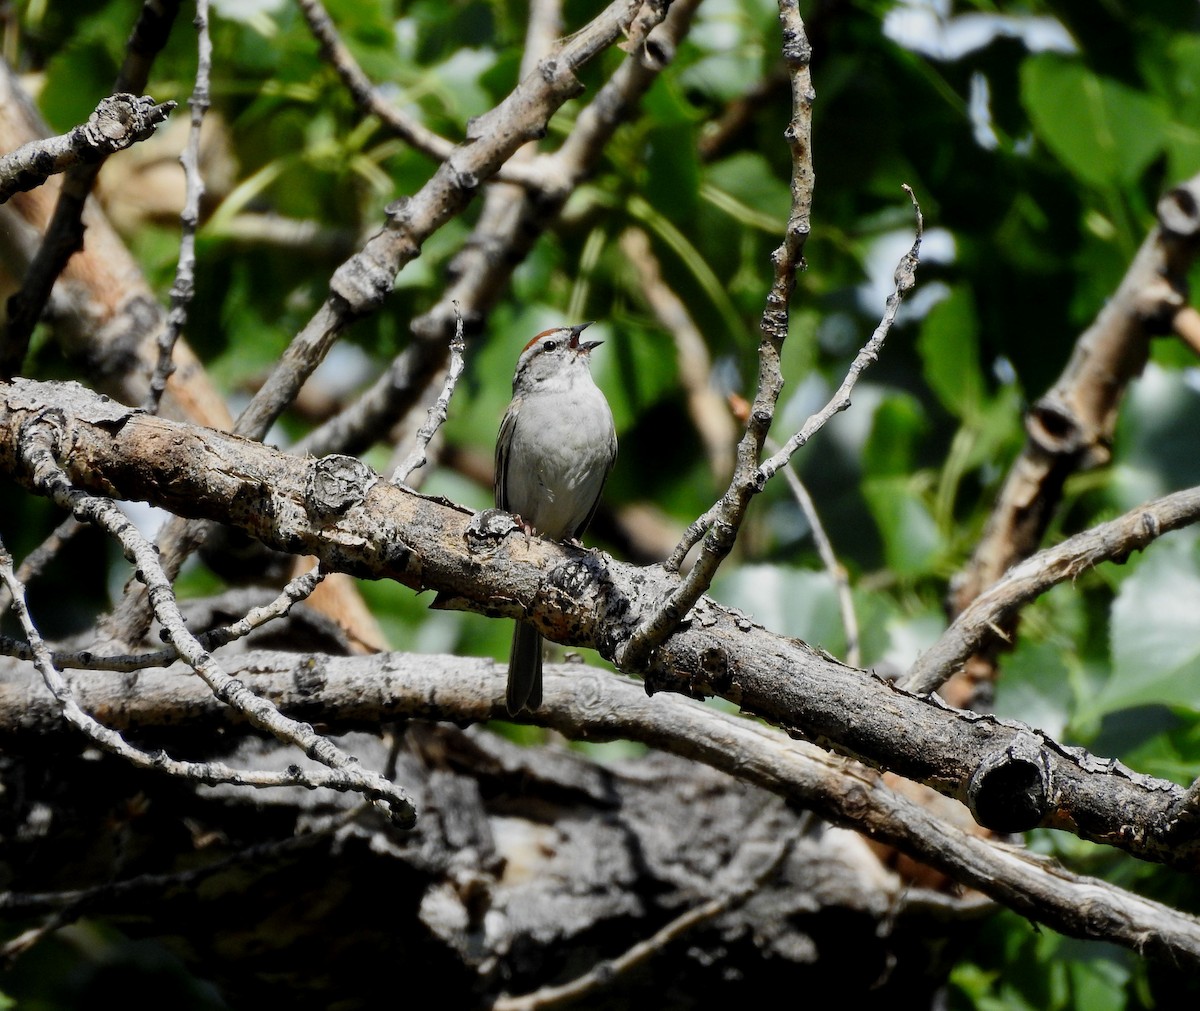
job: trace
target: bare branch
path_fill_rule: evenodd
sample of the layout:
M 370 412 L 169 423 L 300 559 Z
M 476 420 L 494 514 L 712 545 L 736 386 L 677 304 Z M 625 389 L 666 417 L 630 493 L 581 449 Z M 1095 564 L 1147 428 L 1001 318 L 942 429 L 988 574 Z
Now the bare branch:
M 21 449 L 36 432 L 48 474 L 62 475 L 49 453 L 52 445 L 70 446 L 60 465 L 80 488 L 125 499 L 147 500 L 180 514 L 230 523 L 271 547 L 316 556 L 329 568 L 440 592 L 434 606 L 473 610 L 499 617 L 522 616 L 555 641 L 598 648 L 610 660 L 666 595 L 671 579 L 657 567 L 638 568 L 568 545 L 525 536 L 496 509 L 477 513 L 397 488 L 352 458 L 304 460 L 248 440 L 148 416 L 105 400 L 77 385 L 16 380 L 0 387 L 0 466 L 21 484 L 41 491 L 40 472 L 30 473 L 21 461 L 30 451 Z M 794 638 L 776 635 L 706 597 L 658 649 L 644 675 L 647 690 L 724 696 L 747 712 L 838 751 L 966 800 L 990 828 L 1011 833 L 1036 826 L 1062 829 L 1149 859 L 1186 867 L 1200 866 L 1200 839 L 1182 834 L 1172 815 L 1183 789 L 1067 747 L 1022 724 L 946 707 L 936 696 L 915 696 L 867 673 L 849 668 Z M 179 620 L 153 550 L 130 541 L 140 572 L 153 583 L 150 596 L 176 647 L 203 671 L 210 658 Z M 342 479 L 331 484 L 317 480 L 322 470 L 341 464 Z
M 536 721 L 572 739 L 593 741 L 622 737 L 708 765 L 776 794 L 834 824 L 862 832 L 1039 922 L 1071 936 L 1109 940 L 1145 956 L 1167 958 L 1177 964 L 1200 965 L 1200 920 L 1103 881 L 1070 872 L 1053 861 L 965 830 L 891 789 L 881 776 L 771 727 L 677 696 L 647 697 L 638 683 L 599 669 L 567 664 L 546 666 L 545 696 Z M 423 654 L 381 654 L 369 657 L 320 657 L 322 680 L 313 686 L 295 674 L 302 659 L 291 653 L 255 653 L 240 658 L 241 668 L 230 668 L 286 711 L 317 706 L 334 726 L 351 727 L 407 718 L 483 722 L 502 715 L 506 669 L 490 660 Z M 136 691 L 121 692 L 109 677 L 88 673 L 72 678 L 75 693 L 86 702 L 105 705 L 122 725 L 151 727 L 184 714 L 199 727 L 223 721 L 221 709 L 194 680 L 153 671 L 140 678 Z M 44 716 L 11 682 L 0 681 L 0 736 L 8 737 L 14 724 L 41 726 Z
M 447 418 L 449 403 L 465 365 L 464 353 L 463 322 L 459 314 L 455 334 L 450 344 L 450 364 L 442 390 L 435 403 L 429 409 L 426 421 L 417 432 L 416 445 L 411 453 L 395 471 L 390 480 L 396 485 L 404 485 L 413 471 L 423 466 L 427 460 L 427 452 L 430 441 Z
M 55 285 L 45 317 L 52 326 L 55 343 L 82 373 L 92 377 L 98 390 L 131 405 L 145 400 L 158 355 L 155 338 L 167 317 L 139 267 L 94 198 L 87 200 L 83 219 L 87 240 L 83 249 L 71 257 Z M 26 275 L 42 244 L 42 233 L 51 219 L 65 177 L 56 175 L 36 190 L 17 195 L 0 209 L 0 255 L 12 275 Z M 227 407 L 185 340 L 176 346 L 175 361 L 178 368 L 169 381 L 163 409 L 172 417 L 225 428 L 233 424 Z M 0 58 L 0 146 L 13 147 L 50 133 L 12 69 Z
M 662 606 L 631 638 L 621 665 L 642 666 L 651 649 L 664 639 L 710 586 L 717 569 L 731 549 L 752 497 L 763 489 L 771 477 L 836 414 L 850 407 L 850 394 L 861 374 L 877 359 L 903 297 L 915 283 L 915 274 L 924 221 L 911 188 L 904 186 L 915 206 L 916 234 L 913 245 L 897 265 L 894 290 L 888 298 L 884 315 L 872 336 L 853 361 L 841 385 L 822 410 L 812 415 L 778 452 L 752 471 L 747 471 L 754 458 L 739 449 L 738 471 L 724 497 L 692 524 L 664 566 L 674 572 L 700 536 L 704 536 L 704 546 L 694 566 Z M 769 405 L 762 403 L 764 386 L 761 382 L 742 446 L 756 426 L 756 411 L 766 411 L 768 425 L 783 377 L 778 374 L 778 354 L 762 355 L 760 347 L 760 362 L 772 361 L 770 385 L 776 390 Z
M 318 564 L 292 579 L 272 601 L 252 608 L 238 621 L 198 634 L 196 639 L 204 649 L 211 651 L 241 639 L 272 621 L 286 616 L 294 605 L 307 598 L 326 577 Z M 53 651 L 49 657 L 58 670 L 81 669 L 127 672 L 167 666 L 179 659 L 179 651 L 169 647 L 158 651 L 124 655 L 98 654 L 93 650 Z M 0 654 L 24 660 L 34 660 L 33 650 L 27 645 L 0 635 Z
M 525 77 L 502 103 L 470 123 L 466 140 L 455 147 L 417 194 L 397 200 L 387 208 L 388 220 L 360 251 L 334 271 L 326 301 L 284 352 L 278 364 L 236 421 L 235 433 L 260 440 L 348 325 L 356 319 L 379 310 L 401 269 L 418 256 L 423 240 L 464 209 L 480 186 L 523 144 L 541 136 L 552 113 L 582 88 L 574 72 L 620 38 L 640 5 L 636 0 L 614 0 L 609 6 L 541 63 L 538 71 Z
M 233 769 L 219 762 L 190 762 L 174 760 L 161 751 L 146 753 L 127 743 L 119 733 L 103 725 L 83 711 L 74 698 L 69 685 L 58 670 L 29 613 L 23 586 L 15 575 L 7 549 L 0 542 L 0 575 L 12 598 L 12 603 L 27 639 L 33 661 L 58 704 L 63 718 L 99 747 L 124 759 L 137 768 L 154 771 L 208 785 L 223 784 L 261 788 L 300 786 L 311 788 L 327 787 L 340 790 L 355 789 L 346 776 L 339 771 L 313 770 L 303 772 L 297 768 L 281 773 Z
M 34 327 L 48 301 L 54 284 L 70 257 L 81 248 L 83 240 L 82 216 L 85 203 L 104 159 L 100 158 L 77 165 L 66 173 L 54 214 L 24 279 L 21 289 L 8 300 L 8 322 L 4 335 L 4 347 L 0 351 L 0 375 L 14 374 L 24 359 Z M 113 90 L 115 94 L 142 94 L 154 57 L 165 44 L 178 9 L 178 0 L 146 0 L 126 48 L 125 59 Z
M 79 530 L 83 529 L 83 525 L 72 516 L 67 516 L 46 539 L 24 559 L 14 575 L 23 586 L 41 573 L 47 564 L 51 562 L 58 552 Z M 0 587 L 0 611 L 7 607 L 11 599 L 8 595 L 7 587 Z M 32 659 L 31 653 L 27 658 Z
M 298 4 L 314 36 L 320 44 L 322 54 L 330 63 L 363 113 L 375 116 L 393 133 L 414 149 L 437 161 L 446 161 L 455 151 L 457 143 L 439 135 L 415 118 L 407 115 L 393 103 L 384 98 L 372 83 L 345 44 L 320 0 L 298 0 Z M 537 184 L 520 163 L 508 163 L 499 167 L 492 176 L 495 180 L 523 185 Z
M 845 660 L 851 667 L 860 666 L 860 641 L 859 628 L 846 569 L 838 560 L 814 502 L 803 482 L 793 468 L 785 465 L 783 472 L 790 489 L 806 518 L 821 560 L 833 583 L 838 601 L 843 628 L 847 639 Z
M 719 564 L 729 554 L 753 495 L 759 490 L 752 482 L 783 383 L 779 367 L 781 351 L 787 335 L 791 296 L 795 288 L 797 271 L 803 268 L 803 252 L 809 233 L 814 179 L 811 146 L 811 107 L 815 98 L 810 75 L 811 50 L 796 0 L 779 0 L 783 56 L 791 80 L 792 118 L 785 132 L 792 153 L 791 208 L 784 239 L 773 255 L 774 277 L 760 325 L 763 337 L 759 347 L 759 367 L 757 389 L 745 433 L 738 446 L 735 473 L 728 489 L 717 504 L 688 528 L 683 540 L 666 564 L 667 571 L 678 571 L 688 550 L 703 536 L 700 558 L 659 609 L 633 634 L 619 658 L 618 665 L 631 671 L 644 668 L 654 648 L 671 633 L 709 586 Z
M 60 173 L 80 163 L 102 159 L 148 138 L 177 106 L 173 101 L 156 104 L 153 99 L 126 94 L 114 94 L 101 101 L 86 123 L 61 136 L 28 143 L 0 158 L 0 204 L 6 202 L 13 194 L 30 190 L 42 184 L 50 175 Z
M 1045 549 L 1017 565 L 973 601 L 929 650 L 922 654 L 898 684 L 907 690 L 922 694 L 933 691 L 955 674 L 997 627 L 1005 627 L 1021 607 L 1059 583 L 1072 580 L 1104 561 L 1121 562 L 1165 533 L 1200 521 L 1200 487 L 1175 493 L 1137 507 L 1118 518 L 1075 535 L 1052 548 Z
M 185 199 L 181 217 L 180 249 L 175 277 L 170 293 L 171 302 L 166 325 L 158 335 L 159 357 L 150 384 L 150 389 L 143 407 L 152 413 L 157 412 L 169 378 L 175 367 L 173 363 L 175 346 L 187 321 L 188 311 L 195 289 L 195 235 L 199 222 L 200 204 L 205 192 L 199 161 L 201 130 L 205 114 L 210 104 L 209 82 L 212 58 L 212 48 L 208 25 L 208 0 L 197 0 L 194 22 L 197 32 L 198 62 L 193 92 L 189 102 L 191 116 L 188 142 L 180 158 L 185 174 Z
M 1158 224 L 1149 232 L 1113 295 L 1076 342 L 1072 356 L 1052 388 L 1030 408 L 1026 421 L 1027 441 L 1008 472 L 986 526 L 967 564 L 952 585 L 947 609 L 956 616 L 1009 569 L 1036 551 L 1058 508 L 1065 480 L 1076 471 L 1107 463 L 1119 408 L 1129 383 L 1140 374 L 1148 358 L 1151 337 L 1175 328 L 1186 339 L 1188 322 L 1186 278 L 1200 248 L 1200 174 L 1164 194 L 1157 207 Z M 995 657 L 1012 637 L 1012 627 L 984 639 L 967 665 L 968 677 L 950 696 L 954 702 L 970 706 L 976 685 L 988 683 L 996 674 Z
M 595 168 L 611 136 L 654 81 L 660 69 L 632 59 L 624 61 L 577 118 L 575 128 L 557 153 L 536 156 L 537 185 L 520 190 L 500 183 L 489 187 L 478 223 L 453 260 L 449 271 L 455 280 L 436 305 L 411 323 L 413 339 L 369 389 L 343 412 L 303 438 L 295 449 L 318 456 L 333 452 L 360 452 L 405 414 L 443 365 L 449 340 L 461 312 L 467 333 L 477 333 L 514 271 L 546 229 L 552 226 L 573 189 Z M 663 23 L 650 35 L 654 46 L 665 56 L 671 54 L 686 31 L 699 0 L 674 0 Z M 544 23 L 553 19 L 547 14 L 532 21 L 525 56 L 540 52 L 538 39 L 547 33 Z M 505 165 L 512 168 L 515 160 L 533 158 L 529 147 L 522 147 Z
M 894 321 L 902 299 L 915 286 L 915 271 L 919 261 L 919 251 L 923 236 L 923 217 L 913 191 L 906 184 L 904 188 L 912 201 L 915 215 L 915 231 L 913 244 L 897 265 L 894 277 L 894 289 L 887 299 L 884 315 L 870 339 L 857 355 L 838 389 L 822 410 L 811 416 L 781 449 L 759 467 L 755 481 L 761 487 L 836 414 L 849 408 L 851 404 L 850 394 L 862 373 L 876 361 Z

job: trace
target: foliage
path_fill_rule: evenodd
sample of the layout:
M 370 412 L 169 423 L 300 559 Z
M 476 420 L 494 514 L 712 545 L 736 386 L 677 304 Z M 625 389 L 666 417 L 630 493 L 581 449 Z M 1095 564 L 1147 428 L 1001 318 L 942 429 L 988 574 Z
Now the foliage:
M 775 431 L 783 438 L 826 398 L 878 320 L 898 251 L 911 240 L 911 214 L 900 183 L 913 186 L 929 226 L 917 291 L 851 407 L 802 452 L 797 463 L 854 585 L 866 665 L 901 670 L 940 632 L 947 581 L 966 560 L 1023 434 L 1020 413 L 1061 371 L 1075 338 L 1115 288 L 1165 188 L 1200 170 L 1200 22 L 1191 0 L 934 3 L 836 0 L 803 10 L 814 45 L 816 210 L 784 361 L 787 384 Z M 622 450 L 593 539 L 618 552 L 616 512 L 646 503 L 680 529 L 709 505 L 724 478 L 708 469 L 679 387 L 675 349 L 647 305 L 642 282 L 618 244 L 627 228 L 646 231 L 666 282 L 685 302 L 704 336 L 722 392 L 752 393 L 759 316 L 788 206 L 787 95 L 781 82 L 733 134 L 709 148 L 712 128 L 729 106 L 770 79 L 778 64 L 776 8 L 765 0 L 704 0 L 688 39 L 554 228 L 542 236 L 473 344 L 445 433 L 454 448 L 489 455 L 515 359 L 527 335 L 562 319 L 597 319 L 596 377 L 612 401 Z M 290 4 L 225 0 L 214 5 L 214 104 L 237 162 L 233 182 L 198 232 L 198 288 L 187 335 L 231 396 L 278 355 L 323 299 L 331 270 L 382 221 L 387 203 L 422 184 L 434 166 L 359 114 Z M 1016 649 L 1004 658 L 997 709 L 1149 772 L 1188 782 L 1200 771 L 1200 541 L 1186 531 L 1166 538 L 1124 567 L 1107 566 L 1047 595 L 1025 612 Z M 357 59 L 393 101 L 452 139 L 514 86 L 524 39 L 525 6 L 509 1 L 440 3 L 340 0 L 328 9 Z M 1165 337 L 1123 411 L 1111 465 L 1071 480 L 1053 537 L 1073 533 L 1155 494 L 1200 482 L 1198 373 L 1192 360 Z M 952 978 L 954 1007 L 1147 1007 L 1154 1001 L 1146 968 L 1120 952 L 1064 942 L 1008 915 L 989 926 Z M 715 595 L 840 656 L 846 642 L 831 589 L 800 511 L 780 480 L 762 495 Z M 131 22 L 128 3 L 16 4 L 5 42 L 40 84 L 40 107 L 57 131 L 81 122 L 110 87 Z M 335 397 L 365 383 L 408 339 L 408 322 L 436 301 L 474 210 L 433 237 L 398 281 L 384 311 L 350 331 L 359 354 L 318 378 Z M 427 609 L 427 599 L 382 583 L 363 587 L 395 648 L 504 655 L 508 624 Z M 142 217 L 126 237 L 164 298 L 175 268 L 175 221 Z M 184 101 L 195 73 L 194 41 L 182 23 L 155 65 L 149 94 Z M 298 250 L 247 239 L 238 225 L 262 211 L 317 224 L 318 240 Z M 37 543 L 56 521 L 39 502 L 0 503 L 0 531 L 17 554 Z M 77 586 L 78 563 L 38 591 L 72 586 L 59 635 L 105 607 L 105 586 Z M 479 508 L 490 503 L 490 488 L 442 467 L 430 474 L 426 489 Z M 588 94 L 558 114 L 543 147 L 552 148 Z M 294 411 L 272 438 L 285 443 L 313 423 Z M 33 367 L 41 375 L 62 369 L 47 342 Z M 1044 839 L 1066 859 L 1094 869 L 1079 848 Z M 1142 889 L 1161 891 L 1170 876 L 1139 868 Z M 566 24 L 580 24 L 596 5 L 567 3 Z M 924 16 L 926 32 L 909 37 L 903 28 Z

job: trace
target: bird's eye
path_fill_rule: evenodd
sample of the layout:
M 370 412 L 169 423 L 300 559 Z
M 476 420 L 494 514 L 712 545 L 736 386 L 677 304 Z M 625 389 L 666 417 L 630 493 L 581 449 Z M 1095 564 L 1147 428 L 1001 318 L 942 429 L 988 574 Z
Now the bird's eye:
M 555 351 L 558 345 L 558 340 L 546 340 L 543 345 L 544 350 L 551 352 Z

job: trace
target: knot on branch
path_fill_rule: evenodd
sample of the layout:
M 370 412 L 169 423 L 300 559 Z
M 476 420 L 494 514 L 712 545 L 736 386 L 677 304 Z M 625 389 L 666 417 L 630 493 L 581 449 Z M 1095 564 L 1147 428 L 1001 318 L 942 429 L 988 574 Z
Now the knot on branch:
M 1031 439 L 1045 452 L 1053 456 L 1074 456 L 1087 452 L 1096 460 L 1107 459 L 1107 450 L 1094 435 L 1087 431 L 1070 407 L 1051 392 L 1037 401 L 1030 410 L 1026 420 L 1026 429 Z
M 699 655 L 701 684 L 707 684 L 718 694 L 725 695 L 732 688 L 733 678 L 729 655 L 725 649 L 715 646 L 711 646 L 704 649 Z M 697 685 L 697 691 L 701 690 Z
M 786 63 L 793 67 L 806 67 L 811 63 L 812 53 L 812 48 L 801 23 L 798 28 L 785 24 L 782 30 L 782 54 Z M 798 16 L 795 21 L 800 22 Z
M 1194 238 L 1200 230 L 1200 199 L 1190 186 L 1182 185 L 1167 192 L 1161 199 L 1157 207 L 1157 215 L 1160 227 L 1167 235 L 1178 238 Z
M 550 570 L 538 592 L 538 598 L 551 602 L 555 609 L 554 637 L 563 641 L 590 642 L 594 640 L 594 623 L 591 618 L 599 609 L 590 605 L 597 603 L 603 592 L 603 587 L 611 584 L 600 552 L 589 551 L 566 561 Z
M 309 515 L 316 518 L 325 519 L 340 515 L 364 500 L 369 490 L 380 478 L 368 465 L 353 457 L 335 454 L 313 461 L 308 470 L 305 483 L 305 508 Z
M 35 413 L 23 422 L 18 430 L 17 453 L 22 464 L 33 480 L 35 487 L 44 492 L 50 491 L 54 486 L 67 483 L 58 461 L 69 456 L 74 438 L 71 420 L 62 409 L 55 407 L 45 407 Z
M 1187 304 L 1186 291 L 1187 282 L 1185 278 L 1162 276 L 1141 288 L 1133 297 L 1133 308 L 1136 315 L 1149 333 L 1160 335 L 1172 333 L 1175 316 Z
M 129 147 L 138 142 L 147 139 L 178 105 L 175 101 L 158 104 L 151 97 L 117 93 L 101 101 L 86 123 L 78 128 L 91 156 L 98 158 Z
M 456 164 L 453 156 L 445 164 L 447 173 L 454 187 L 468 194 L 474 193 L 479 187 L 481 183 L 478 173 L 468 168 L 462 168 Z
M 618 44 L 618 48 L 634 57 L 646 68 L 652 70 L 659 70 L 668 62 L 674 49 L 664 52 L 662 45 L 651 38 L 651 34 L 664 18 L 668 5 L 662 0 L 647 0 L 634 9 L 628 21 L 621 23 L 627 39 Z
M 1023 733 L 1003 751 L 989 755 L 977 767 L 967 783 L 967 800 L 969 809 L 978 823 L 986 828 L 1005 834 L 1026 831 L 1040 824 L 1051 805 L 1051 778 L 1049 766 L 1038 739 L 1033 734 Z
M 561 60 L 556 56 L 549 56 L 537 63 L 537 72 L 546 84 L 570 97 L 580 94 L 585 90 L 583 85 L 576 76 L 573 67 L 566 60 Z
M 411 200 L 406 196 L 390 203 L 385 209 L 387 221 L 383 229 L 372 237 L 361 251 L 337 268 L 330 281 L 331 294 L 345 303 L 352 317 L 362 316 L 378 309 L 392 289 L 399 265 L 417 257 L 420 251 L 419 242 L 414 238 L 411 223 Z
M 356 317 L 366 315 L 380 308 L 393 287 L 394 275 L 389 266 L 372 256 L 372 246 L 381 237 L 377 235 L 362 252 L 344 263 L 334 272 L 330 282 L 331 293 L 345 303 L 350 314 Z
M 468 548 L 472 553 L 485 553 L 494 550 L 501 540 L 511 532 L 520 529 L 520 525 L 512 515 L 503 509 L 495 508 L 487 508 L 473 515 L 464 533 Z

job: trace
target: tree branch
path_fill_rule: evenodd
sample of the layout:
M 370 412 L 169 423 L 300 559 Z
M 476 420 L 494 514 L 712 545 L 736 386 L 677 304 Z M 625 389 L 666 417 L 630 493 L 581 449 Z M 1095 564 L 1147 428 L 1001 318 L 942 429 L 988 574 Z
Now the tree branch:
M 464 208 L 481 185 L 522 145 L 543 135 L 551 114 L 582 89 L 574 72 L 622 37 L 641 5 L 637 0 L 616 0 L 539 65 L 538 71 L 525 77 L 501 103 L 469 124 L 465 141 L 457 145 L 418 193 L 389 205 L 387 222 L 358 253 L 335 270 L 325 302 L 295 339 L 235 423 L 235 433 L 260 440 L 343 331 L 352 321 L 377 310 L 390 292 L 398 271 L 418 256 L 423 241 Z
M 634 58 L 623 62 L 577 118 L 574 129 L 557 152 L 535 156 L 526 145 L 504 164 L 513 169 L 515 159 L 536 161 L 536 184 L 517 189 L 499 182 L 489 187 L 478 223 L 450 264 L 449 273 L 454 280 L 437 304 L 411 322 L 412 341 L 370 387 L 336 417 L 303 437 L 295 450 L 320 456 L 331 452 L 356 453 L 364 450 L 403 415 L 443 366 L 450 337 L 461 312 L 467 334 L 480 332 L 488 313 L 515 270 L 542 235 L 556 220 L 570 194 L 595 168 L 609 140 L 669 60 L 686 31 L 699 0 L 674 0 L 662 23 L 649 36 L 662 60 L 652 66 Z M 525 54 L 538 51 L 531 38 Z
M 189 100 L 190 122 L 188 142 L 180 158 L 185 173 L 185 201 L 180 217 L 181 228 L 180 247 L 175 276 L 170 293 L 171 302 L 165 326 L 158 335 L 159 354 L 143 408 L 153 413 L 157 412 L 169 378 L 174 371 L 174 350 L 187 321 L 188 309 L 195 292 L 195 234 L 199 223 L 200 206 L 205 190 L 200 168 L 200 140 L 204 117 L 210 104 L 210 81 L 212 57 L 212 47 L 209 33 L 207 0 L 197 0 L 195 23 L 197 34 L 198 61 L 193 91 Z
M 257 727 L 296 747 L 309 757 L 329 767 L 332 772 L 319 776 L 321 784 L 362 793 L 398 824 L 408 827 L 415 818 L 415 811 L 402 789 L 375 773 L 360 768 L 355 760 L 307 726 L 283 717 L 274 706 L 251 693 L 242 682 L 228 676 L 187 628 L 169 583 L 161 569 L 154 548 L 109 499 L 87 494 L 73 487 L 54 456 L 62 447 L 57 421 L 48 413 L 24 424 L 18 449 L 21 467 L 35 489 L 75 515 L 78 519 L 97 524 L 120 543 L 127 557 L 136 567 L 136 579 L 145 584 L 155 615 L 163 626 L 162 637 L 176 648 L 181 658 L 199 675 L 219 699 L 244 715 Z M 299 771 L 292 778 L 301 785 L 306 781 Z
M 465 608 L 493 616 L 524 616 L 554 641 L 595 647 L 611 659 L 664 594 L 668 578 L 656 568 L 634 568 L 593 553 L 537 538 L 527 542 L 507 515 L 491 509 L 477 514 L 391 486 L 352 458 L 301 459 L 237 437 L 153 418 L 103 400 L 76 384 L 17 382 L 0 386 L 0 467 L 31 488 L 39 486 L 18 459 L 27 425 L 54 432 L 58 446 L 71 448 L 60 464 L 79 487 L 126 499 L 147 500 L 183 515 L 226 522 L 283 551 L 314 555 L 328 568 L 368 578 L 390 578 L 414 588 L 440 590 L 435 606 Z M 1200 864 L 1200 841 L 1173 817 L 1182 788 L 1064 746 L 1021 724 L 945 707 L 935 696 L 916 696 L 836 661 L 801 642 L 772 634 L 742 615 L 702 598 L 686 621 L 661 645 L 645 675 L 648 690 L 699 696 L 720 694 L 746 711 L 823 745 L 918 781 L 969 803 L 989 827 L 1010 832 L 1041 826 L 1062 829 L 1152 860 L 1193 868 Z M 344 479 L 331 486 L 317 479 L 321 471 L 340 464 Z
M 10 297 L 1 360 L 0 376 L 18 371 L 25 356 L 34 327 L 49 299 L 52 288 L 71 256 L 81 248 L 83 241 L 82 217 L 86 201 L 103 161 L 100 157 L 78 165 L 67 171 L 54 212 L 37 253 L 30 265 L 20 290 Z M 150 68 L 157 53 L 165 44 L 178 9 L 178 0 L 146 0 L 127 45 L 125 58 L 113 90 L 115 94 L 129 93 L 139 95 L 144 91 Z
M 177 106 L 173 101 L 157 104 L 149 97 L 115 93 L 101 101 L 86 123 L 61 136 L 27 143 L 0 158 L 0 205 L 16 193 L 28 191 L 42 184 L 48 178 L 83 162 L 102 159 L 148 138 Z
M 779 795 L 792 805 L 893 847 L 1037 921 L 1071 936 L 1110 940 L 1144 955 L 1200 966 L 1200 920 L 1102 881 L 1069 872 L 1053 861 L 965 830 L 889 788 L 882 777 L 775 729 L 678 696 L 647 697 L 635 682 L 595 668 L 571 664 L 546 666 L 545 697 L 537 721 L 573 740 L 629 739 L 704 764 Z M 490 660 L 420 654 L 386 653 L 368 657 L 300 657 L 290 653 L 253 652 L 227 661 L 232 671 L 297 719 L 320 717 L 336 728 L 374 727 L 393 718 L 483 722 L 504 716 L 505 668 Z M 228 725 L 227 712 L 194 681 L 167 671 L 145 673 L 134 690 L 96 672 L 72 677 L 74 694 L 89 708 L 103 705 L 115 727 L 143 731 L 157 726 L 209 730 Z M 32 698 L 19 683 L 0 679 L 0 741 L 8 751 L 21 751 L 24 739 L 43 741 L 56 730 L 56 714 L 47 699 Z
M 1115 293 L 1076 342 L 1072 356 L 1052 388 L 1032 406 L 1026 420 L 1027 442 L 1010 468 L 986 526 L 967 565 L 952 584 L 948 608 L 956 616 L 1010 568 L 1036 551 L 1057 509 L 1066 479 L 1078 470 L 1102 465 L 1109 460 L 1118 410 L 1128 384 L 1141 373 L 1148 358 L 1151 336 L 1168 333 L 1187 300 L 1187 275 L 1200 247 L 1200 174 L 1166 193 L 1157 204 L 1158 222 L 1144 240 Z M 983 639 L 967 666 L 969 685 L 988 682 L 995 676 L 995 656 L 1012 630 L 1011 626 Z M 951 696 L 954 702 L 968 706 L 974 689 L 967 686 Z
M 1103 562 L 1124 562 L 1128 557 L 1169 531 L 1200 521 L 1200 488 L 1191 488 L 1139 506 L 1120 517 L 1073 536 L 1058 545 L 1039 552 L 1014 567 L 963 610 L 934 646 L 922 654 L 898 683 L 904 689 L 920 694 L 935 691 L 941 684 L 960 671 L 963 665 L 999 627 L 1005 627 L 1021 608 L 1055 585 L 1075 578 Z
M 792 117 L 785 132 L 792 153 L 791 208 L 782 244 L 773 253 L 774 277 L 760 325 L 763 337 L 759 347 L 759 369 L 756 393 L 745 432 L 737 450 L 735 473 L 727 491 L 718 503 L 690 527 L 666 565 L 667 571 L 678 571 L 688 550 L 703 536 L 701 554 L 682 582 L 674 586 L 654 613 L 649 615 L 627 642 L 617 662 L 623 669 L 636 670 L 645 667 L 654 649 L 675 629 L 710 585 L 717 568 L 732 548 L 740 526 L 757 488 L 753 480 L 782 386 L 780 358 L 788 327 L 790 302 L 809 232 L 814 178 L 811 147 L 811 111 L 814 98 L 810 70 L 812 52 L 796 0 L 779 0 L 783 56 L 791 81 Z

